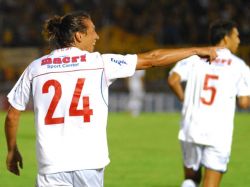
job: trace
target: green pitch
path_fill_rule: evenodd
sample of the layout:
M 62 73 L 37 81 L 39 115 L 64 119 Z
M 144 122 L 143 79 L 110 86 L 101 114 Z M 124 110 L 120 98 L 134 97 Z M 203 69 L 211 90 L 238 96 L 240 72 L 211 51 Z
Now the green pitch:
M 111 162 L 105 171 L 105 187 L 179 187 L 183 177 L 180 149 L 177 138 L 178 126 L 180 117 L 178 113 L 155 113 L 143 114 L 137 118 L 134 118 L 125 113 L 110 113 L 108 123 L 108 138 Z M 19 148 L 23 156 L 24 168 L 21 172 L 21 176 L 19 177 L 13 175 L 7 171 L 5 165 L 6 149 L 4 133 L 4 119 L 5 115 L 2 111 L 0 118 L 2 129 L 0 132 L 1 153 L 0 151 L 0 186 L 7 187 L 33 187 L 35 182 L 36 173 L 35 146 L 35 132 L 33 115 L 27 112 L 22 114 L 18 137 Z M 229 166 L 228 171 L 223 178 L 222 187 L 238 187 L 250 185 L 249 166 L 250 168 L 250 139 L 249 135 L 250 129 L 250 117 L 249 113 L 237 113 L 235 119 L 235 129 L 231 160 Z

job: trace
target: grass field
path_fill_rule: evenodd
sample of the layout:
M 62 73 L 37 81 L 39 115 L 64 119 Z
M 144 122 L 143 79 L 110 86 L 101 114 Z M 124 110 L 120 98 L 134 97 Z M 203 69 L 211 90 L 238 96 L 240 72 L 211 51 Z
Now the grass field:
M 110 113 L 108 124 L 108 138 L 111 162 L 105 171 L 105 187 L 179 187 L 183 177 L 180 149 L 177 138 L 179 119 L 179 114 L 175 113 L 154 113 L 144 114 L 137 118 L 133 118 L 125 113 Z M 0 118 L 2 129 L 0 132 L 0 143 L 1 147 L 0 158 L 0 187 L 34 187 L 36 172 L 35 147 L 35 133 L 32 114 L 28 112 L 22 114 L 18 137 L 19 148 L 22 153 L 24 162 L 24 168 L 21 172 L 21 176 L 17 177 L 8 172 L 5 167 L 6 148 L 4 134 L 4 113 L 0 113 Z M 223 179 L 221 187 L 246 187 L 250 185 L 250 135 L 250 117 L 249 113 L 236 113 L 234 140 L 231 159 L 228 170 Z

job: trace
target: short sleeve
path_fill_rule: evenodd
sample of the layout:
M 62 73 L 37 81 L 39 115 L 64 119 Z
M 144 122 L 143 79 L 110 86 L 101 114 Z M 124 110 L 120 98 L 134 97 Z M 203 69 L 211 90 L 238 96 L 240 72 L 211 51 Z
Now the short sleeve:
M 15 85 L 12 89 L 7 96 L 8 98 L 9 103 L 16 109 L 21 111 L 25 110 L 26 107 L 29 101 L 31 85 L 31 81 L 29 77 L 29 72 L 28 67 L 23 73 Z
M 102 59 L 104 63 L 104 67 L 107 79 L 110 81 L 114 80 L 112 79 L 123 78 L 128 77 L 133 75 L 135 71 L 137 62 L 137 55 L 125 55 L 107 54 L 103 54 L 102 57 Z

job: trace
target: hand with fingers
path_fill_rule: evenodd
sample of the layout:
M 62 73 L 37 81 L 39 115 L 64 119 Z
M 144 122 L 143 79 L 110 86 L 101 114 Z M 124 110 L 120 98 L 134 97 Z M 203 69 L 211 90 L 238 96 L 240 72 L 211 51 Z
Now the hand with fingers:
M 6 162 L 7 168 L 11 173 L 15 173 L 14 174 L 19 176 L 20 174 L 20 169 L 23 169 L 23 166 L 22 157 L 18 149 L 14 149 L 16 150 L 10 151 L 8 153 Z
M 218 56 L 216 52 L 218 49 L 221 49 L 221 47 L 201 47 L 203 48 L 198 48 L 197 53 L 198 56 L 207 58 L 209 62 L 210 62 L 216 59 L 217 55 Z

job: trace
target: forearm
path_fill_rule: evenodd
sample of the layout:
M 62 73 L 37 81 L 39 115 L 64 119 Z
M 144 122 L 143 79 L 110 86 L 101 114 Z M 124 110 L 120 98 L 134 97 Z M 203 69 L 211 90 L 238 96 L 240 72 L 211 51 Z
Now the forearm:
M 152 65 L 153 66 L 167 66 L 177 62 L 178 61 L 179 61 L 193 55 L 196 55 L 197 53 L 195 48 L 191 48 L 185 49 L 185 48 L 183 49 L 161 49 L 153 51 L 151 55 L 153 56 L 151 57 L 156 59 L 155 63 L 154 61 Z
M 193 55 L 197 55 L 208 58 L 208 60 L 213 60 L 217 55 L 214 47 L 203 47 L 201 48 L 190 48 L 170 49 L 159 49 L 151 51 L 146 53 L 140 54 L 138 54 L 138 58 L 137 69 L 146 69 L 152 67 L 167 66 L 177 62 L 183 59 Z
M 184 100 L 184 92 L 182 86 L 179 84 L 176 85 L 172 87 L 170 85 L 171 90 L 172 90 L 179 100 L 181 102 L 185 101 Z
M 167 66 L 178 61 L 194 54 L 195 54 L 195 51 L 190 49 L 187 50 L 189 51 L 182 49 L 159 49 L 151 51 L 141 54 L 138 54 L 138 58 L 137 69 L 146 69 L 152 67 Z
M 17 149 L 16 139 L 18 127 L 19 119 L 20 112 L 12 107 L 11 106 L 7 114 L 5 121 L 5 133 L 6 139 L 8 150 L 9 152 L 14 150 Z
M 181 79 L 180 75 L 174 72 L 168 77 L 167 81 L 170 88 L 181 102 L 185 101 L 184 100 L 184 91 L 180 81 Z

